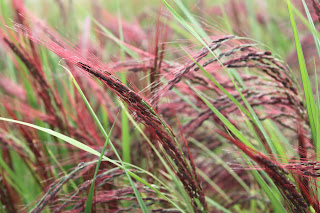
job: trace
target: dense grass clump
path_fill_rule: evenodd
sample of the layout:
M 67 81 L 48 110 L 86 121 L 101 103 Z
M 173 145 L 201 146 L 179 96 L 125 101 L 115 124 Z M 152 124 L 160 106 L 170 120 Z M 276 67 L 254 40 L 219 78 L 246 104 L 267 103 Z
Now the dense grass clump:
M 319 193 L 320 106 L 317 75 L 320 53 L 320 36 L 319 32 L 320 6 L 319 0 L 299 1 L 248 1 L 244 0 L 202 1 L 132 1 L 60 1 L 40 2 L 13 0 L 2 0 L 0 6 L 0 68 L 0 143 L 0 212 L 243 212 L 320 212 Z

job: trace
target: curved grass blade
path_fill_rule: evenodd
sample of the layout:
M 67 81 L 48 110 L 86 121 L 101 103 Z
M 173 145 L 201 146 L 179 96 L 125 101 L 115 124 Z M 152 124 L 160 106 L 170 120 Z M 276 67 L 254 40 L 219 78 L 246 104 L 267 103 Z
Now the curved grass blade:
M 208 204 L 225 213 L 232 213 L 232 212 L 222 206 L 215 201 L 208 197 L 206 197 L 206 202 L 207 200 Z
M 292 8 L 291 1 L 287 0 L 287 4 L 291 23 L 293 33 L 295 42 L 299 65 L 302 81 L 306 104 L 307 112 L 309 120 L 310 127 L 311 129 L 313 142 L 318 151 L 320 147 L 320 142 L 317 127 L 319 125 L 320 119 L 319 119 L 315 102 L 313 95 L 311 84 L 309 78 L 303 53 L 295 21 Z

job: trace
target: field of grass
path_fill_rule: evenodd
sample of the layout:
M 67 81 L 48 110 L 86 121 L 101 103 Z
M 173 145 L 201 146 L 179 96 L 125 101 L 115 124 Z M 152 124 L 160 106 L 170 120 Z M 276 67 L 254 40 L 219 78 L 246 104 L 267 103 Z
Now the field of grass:
M 0 0 L 0 212 L 8 213 L 25 212 L 169 212 L 249 212 L 320 212 L 320 186 L 318 182 L 320 175 L 320 99 L 318 87 L 317 69 L 320 65 L 320 4 L 318 0 L 118 0 L 111 1 L 66 0 Z

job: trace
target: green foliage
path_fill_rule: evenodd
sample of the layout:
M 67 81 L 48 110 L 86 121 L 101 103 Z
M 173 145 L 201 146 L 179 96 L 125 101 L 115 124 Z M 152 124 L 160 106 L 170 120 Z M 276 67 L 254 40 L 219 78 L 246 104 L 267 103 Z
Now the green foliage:
M 316 3 L 309 5 L 303 0 L 301 5 L 294 5 L 289 1 L 231 1 L 227 0 L 211 1 L 172 0 L 152 1 L 59 1 L 39 2 L 2 0 L 0 4 L 0 69 L 0 99 L 3 104 L 0 108 L 0 211 L 9 213 L 22 211 L 41 212 L 78 210 L 86 212 L 101 211 L 151 212 L 155 211 L 202 212 L 317 212 L 317 201 L 320 195 L 317 180 L 320 143 L 320 101 L 317 72 L 320 56 L 320 35 L 315 17 L 319 18 Z M 314 42 L 313 52 L 303 45 Z M 38 17 L 43 17 L 47 26 L 43 25 Z M 301 78 L 302 88 L 298 85 Z

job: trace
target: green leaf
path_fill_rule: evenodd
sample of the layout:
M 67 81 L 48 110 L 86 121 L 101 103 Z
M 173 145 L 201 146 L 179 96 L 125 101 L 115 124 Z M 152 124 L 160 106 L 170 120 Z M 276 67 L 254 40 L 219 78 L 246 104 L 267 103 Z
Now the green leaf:
M 303 87 L 305 98 L 305 102 L 307 110 L 309 121 L 310 127 L 311 129 L 313 142 L 317 150 L 318 149 L 319 151 L 320 146 L 320 142 L 317 127 L 319 124 L 320 119 L 319 119 L 315 102 L 313 95 L 312 89 L 309 78 L 307 70 L 303 53 L 299 38 L 293 13 L 292 8 L 291 1 L 287 0 L 287 4 L 291 23 L 293 33 L 294 37 L 299 64 Z
M 122 151 L 123 161 L 125 162 L 129 162 L 129 164 L 131 160 L 130 157 L 130 132 L 129 121 L 127 116 L 123 109 L 121 112 L 121 121 L 122 147 Z M 119 36 L 121 41 L 124 42 L 123 28 L 122 25 L 120 8 L 119 1 L 117 1 L 118 14 L 119 32 Z M 121 61 L 125 61 L 125 52 L 124 45 L 120 45 L 120 53 Z M 121 80 L 123 84 L 127 85 L 127 78 L 125 70 L 122 70 L 121 75 Z
M 94 192 L 95 182 L 98 171 L 102 160 L 102 158 L 104 154 L 108 144 L 108 142 L 110 139 L 111 134 L 114 127 L 115 123 L 117 119 L 115 119 L 115 121 L 112 126 L 109 132 L 108 137 L 101 152 L 99 159 L 97 163 L 94 175 L 87 199 L 85 206 L 85 210 L 83 211 L 86 213 L 91 213 L 92 208 L 92 204 Z

